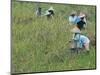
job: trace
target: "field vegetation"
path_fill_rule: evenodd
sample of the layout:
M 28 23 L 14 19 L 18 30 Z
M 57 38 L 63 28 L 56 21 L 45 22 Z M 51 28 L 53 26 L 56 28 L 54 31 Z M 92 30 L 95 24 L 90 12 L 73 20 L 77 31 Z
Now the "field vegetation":
M 57 71 L 72 70 L 91 69 L 95 69 L 96 67 L 96 49 L 94 44 L 94 46 L 92 45 L 90 49 L 90 54 L 88 55 L 83 52 L 82 52 L 78 54 L 74 53 L 75 54 L 71 54 L 69 49 L 70 47 L 70 43 L 67 42 L 72 39 L 72 33 L 70 32 L 71 26 L 70 26 L 68 21 L 68 17 L 72 11 L 83 12 L 85 12 L 87 15 L 87 28 L 83 32 L 84 35 L 91 36 L 91 38 L 95 36 L 96 35 L 95 31 L 96 23 L 96 10 L 95 6 L 74 5 L 64 4 L 58 4 L 44 3 L 40 3 L 41 8 L 42 6 L 42 10 L 43 14 L 50 6 L 53 6 L 55 10 L 55 15 L 52 19 L 48 20 L 47 20 L 46 16 L 38 17 L 37 17 L 35 13 L 37 5 L 37 3 L 31 2 L 21 2 L 13 0 L 12 3 L 12 26 L 11 24 L 12 32 L 11 30 L 12 36 L 12 73 L 19 73 L 34 72 L 38 72 Z

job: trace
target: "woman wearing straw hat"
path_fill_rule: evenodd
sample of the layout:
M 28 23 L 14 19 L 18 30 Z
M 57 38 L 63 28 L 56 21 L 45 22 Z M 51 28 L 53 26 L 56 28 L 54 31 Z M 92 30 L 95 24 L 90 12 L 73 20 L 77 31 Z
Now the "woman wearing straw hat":
M 71 13 L 69 17 L 69 23 L 73 25 L 77 23 L 76 22 L 77 17 L 78 17 L 76 12 L 75 11 Z
M 73 43 L 72 41 L 71 50 L 75 51 L 76 49 L 78 52 L 78 49 L 85 49 L 88 54 L 90 49 L 89 48 L 90 40 L 87 36 L 80 34 L 76 34 L 76 38 L 75 36 Z
M 45 15 L 46 15 L 48 19 L 52 18 L 54 15 L 54 10 L 52 6 L 47 10 Z

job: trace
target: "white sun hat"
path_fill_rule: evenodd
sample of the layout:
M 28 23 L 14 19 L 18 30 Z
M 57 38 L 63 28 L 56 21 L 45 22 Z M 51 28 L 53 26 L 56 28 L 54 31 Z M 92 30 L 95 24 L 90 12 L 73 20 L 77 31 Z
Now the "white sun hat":
M 78 13 L 76 11 L 72 11 L 71 14 L 71 15 L 74 14 L 76 15 Z
M 87 16 L 84 14 L 80 14 L 79 17 L 81 18 Z
M 52 6 L 47 10 L 54 10 Z

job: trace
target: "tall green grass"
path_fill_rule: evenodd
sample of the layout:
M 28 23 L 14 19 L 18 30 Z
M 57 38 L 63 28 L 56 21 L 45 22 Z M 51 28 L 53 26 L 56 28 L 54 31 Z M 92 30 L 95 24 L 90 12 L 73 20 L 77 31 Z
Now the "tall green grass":
M 95 34 L 95 14 L 96 14 L 95 10 L 95 6 L 88 6 L 74 5 L 52 4 L 40 3 L 40 5 L 42 8 L 42 13 L 52 5 L 54 7 L 56 15 L 52 19 L 48 20 L 47 19 L 45 16 L 41 17 L 37 17 L 35 14 L 36 7 L 36 3 L 28 2 L 20 2 L 12 1 L 12 73 L 34 72 L 44 72 L 51 71 L 68 70 L 87 69 L 94 69 L 96 68 L 95 53 L 95 47 L 91 47 L 89 56 L 84 53 L 76 54 L 71 55 L 69 48 L 70 48 L 68 42 L 71 38 L 72 34 L 70 32 L 70 26 L 68 22 L 68 17 L 70 13 L 74 10 L 77 11 L 81 11 L 87 13 L 87 22 L 88 26 L 86 31 L 83 31 L 84 34 L 87 34 L 87 32 L 92 32 L 90 33 Z

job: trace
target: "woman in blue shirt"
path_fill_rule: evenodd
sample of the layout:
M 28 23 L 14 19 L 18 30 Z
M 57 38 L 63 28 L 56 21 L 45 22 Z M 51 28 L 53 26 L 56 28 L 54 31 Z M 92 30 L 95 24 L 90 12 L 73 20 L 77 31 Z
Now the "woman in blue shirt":
M 84 49 L 88 52 L 89 52 L 89 48 L 90 40 L 87 36 L 80 34 L 77 33 L 77 35 L 76 33 L 74 39 L 76 42 L 73 42 L 72 46 L 72 50 L 74 48 L 81 48 Z M 77 47 L 76 47 L 76 43 L 77 43 Z

